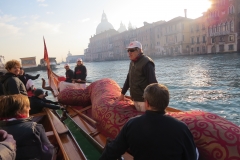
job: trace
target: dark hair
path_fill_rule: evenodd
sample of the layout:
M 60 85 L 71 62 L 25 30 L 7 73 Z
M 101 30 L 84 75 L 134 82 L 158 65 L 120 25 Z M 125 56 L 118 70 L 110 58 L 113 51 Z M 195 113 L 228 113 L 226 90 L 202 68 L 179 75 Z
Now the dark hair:
M 169 103 L 169 92 L 167 87 L 161 84 L 155 83 L 149 85 L 145 88 L 143 96 L 144 98 L 152 108 L 153 109 L 159 111 L 164 111 L 168 105 Z
M 20 113 L 26 108 L 30 107 L 30 103 L 28 97 L 24 95 L 20 94 L 16 94 L 14 95 L 0 96 L 0 117 L 3 118 L 8 118 L 15 117 Z

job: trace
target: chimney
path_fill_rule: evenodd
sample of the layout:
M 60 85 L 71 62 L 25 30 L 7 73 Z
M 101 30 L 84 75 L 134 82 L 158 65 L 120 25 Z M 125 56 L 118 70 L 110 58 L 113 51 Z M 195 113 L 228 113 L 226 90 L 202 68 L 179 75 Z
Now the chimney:
M 185 18 L 187 18 L 187 9 L 184 9 Z

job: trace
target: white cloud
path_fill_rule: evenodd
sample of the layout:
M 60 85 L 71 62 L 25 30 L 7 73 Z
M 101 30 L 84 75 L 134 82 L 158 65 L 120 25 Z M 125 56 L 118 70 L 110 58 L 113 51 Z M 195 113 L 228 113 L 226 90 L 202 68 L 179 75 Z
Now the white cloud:
M 47 33 L 52 34 L 61 33 L 60 28 L 61 24 L 52 24 L 44 22 L 35 22 L 31 24 L 29 28 L 29 31 L 32 32 L 40 33 L 44 34 Z
M 48 4 L 39 4 L 39 6 L 44 7 L 48 7 Z
M 82 19 L 82 21 L 83 23 L 89 21 L 91 19 L 89 18 L 84 18 L 86 19 Z
M 54 12 L 47 12 L 45 13 L 49 15 L 50 14 L 54 14 Z
M 10 22 L 16 20 L 16 17 L 9 15 L 3 15 L 5 16 L 0 16 L 0 22 L 5 23 L 6 22 Z
M 20 28 L 15 27 L 15 26 L 3 23 L 0 23 L 0 37 L 13 36 L 17 36 L 21 35 L 19 32 Z
M 33 20 L 37 20 L 40 16 L 36 15 L 32 15 L 29 17 Z
M 46 0 L 37 0 L 37 2 L 44 2 Z
M 3 13 L 0 9 L 0 14 L 2 14 Z

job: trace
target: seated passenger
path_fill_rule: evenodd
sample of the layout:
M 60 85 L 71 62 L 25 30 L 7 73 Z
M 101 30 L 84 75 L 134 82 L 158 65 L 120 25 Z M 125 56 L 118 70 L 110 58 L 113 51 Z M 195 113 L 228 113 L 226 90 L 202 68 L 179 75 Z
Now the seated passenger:
M 25 72 L 21 66 L 20 71 L 18 76 L 21 81 L 22 81 L 25 86 L 27 91 L 29 90 L 33 90 L 31 91 L 34 92 L 34 84 L 33 80 L 39 79 L 37 78 L 41 75 L 39 74 L 35 75 L 37 76 L 28 75 L 30 74 L 25 74 Z
M 5 131 L 4 130 L 0 130 L 0 160 L 15 160 L 16 154 L 16 142 L 13 138 L 13 136 L 9 134 Z
M 30 103 L 28 97 L 20 94 L 16 94 L 14 95 L 4 96 L 0 96 L 0 125 L 2 129 L 3 129 L 13 136 L 16 141 L 17 148 L 16 153 L 16 160 L 27 160 L 32 159 L 51 160 L 53 156 L 54 151 L 54 147 L 49 141 L 45 133 L 45 131 L 42 125 L 31 121 L 31 118 L 29 118 Z
M 129 120 L 123 127 L 116 139 L 106 145 L 105 150 L 99 160 L 109 160 L 116 159 L 129 149 L 133 156 L 137 160 L 167 160 L 197 160 L 196 147 L 191 133 L 187 126 L 182 122 L 176 119 L 169 116 L 165 115 L 165 110 L 169 103 L 169 92 L 166 86 L 155 83 L 149 85 L 145 88 L 143 96 L 145 101 L 145 105 L 146 111 L 143 115 L 135 117 Z
M 44 107 L 52 109 L 60 109 L 60 106 L 56 105 L 57 103 L 58 105 L 58 102 L 54 102 L 50 100 L 47 100 L 45 97 L 44 91 L 41 89 L 36 89 L 34 92 L 34 96 L 30 97 L 29 96 L 31 110 L 30 111 L 30 115 L 38 113 L 40 113 Z
M 27 95 L 27 92 L 25 87 L 23 83 L 18 77 L 20 70 L 20 62 L 16 60 L 10 60 L 5 64 L 5 68 L 7 71 L 7 73 L 6 73 L 0 77 L 0 80 L 3 85 L 3 89 L 4 95 L 8 95 L 19 94 Z

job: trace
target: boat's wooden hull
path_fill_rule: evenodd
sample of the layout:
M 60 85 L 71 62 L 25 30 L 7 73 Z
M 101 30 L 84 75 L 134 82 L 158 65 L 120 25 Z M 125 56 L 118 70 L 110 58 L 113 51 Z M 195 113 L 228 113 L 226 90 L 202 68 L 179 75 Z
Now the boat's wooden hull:
M 42 124 L 44 126 L 46 134 L 50 141 L 56 148 L 57 150 L 56 159 L 63 160 L 74 160 L 76 159 L 81 160 L 85 160 L 87 159 L 85 155 L 83 153 L 81 149 L 71 133 L 68 129 L 49 109 L 46 109 L 41 113 L 30 116 L 34 116 L 35 118 L 40 117 L 42 117 L 40 121 L 38 123 Z

